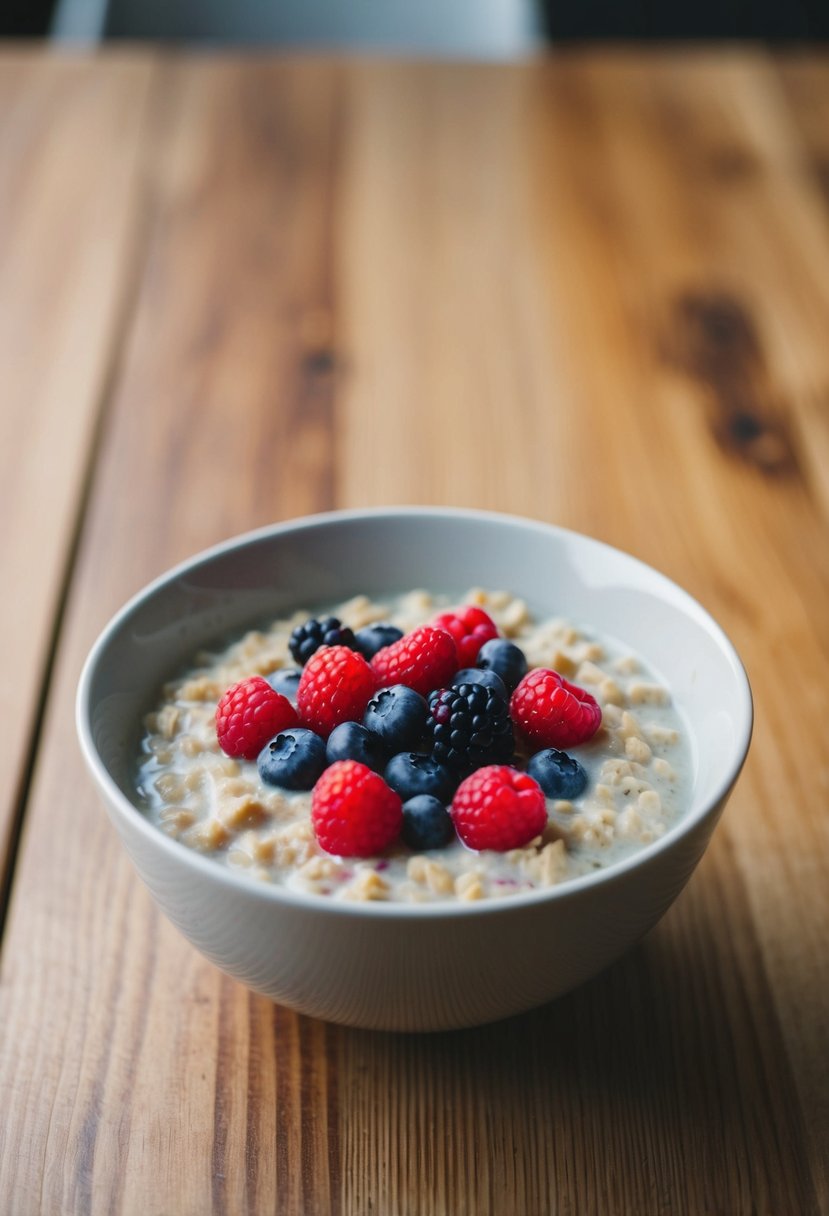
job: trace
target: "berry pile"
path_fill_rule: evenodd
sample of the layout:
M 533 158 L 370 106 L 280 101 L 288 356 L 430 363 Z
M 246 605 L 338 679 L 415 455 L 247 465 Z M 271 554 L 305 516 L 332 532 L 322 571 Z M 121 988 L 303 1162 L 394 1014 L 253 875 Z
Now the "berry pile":
M 523 846 L 542 832 L 547 820 L 546 798 L 570 799 L 583 792 L 588 778 L 580 763 L 561 749 L 587 742 L 601 726 L 601 710 L 592 695 L 543 667 L 530 670 L 521 648 L 499 636 L 496 625 L 482 608 L 467 606 L 441 615 L 405 635 L 390 623 L 373 624 L 355 633 L 333 616 L 305 621 L 293 631 L 289 647 L 297 668 L 243 680 L 226 691 L 215 712 L 218 742 L 227 755 L 256 761 L 261 781 L 285 790 L 312 790 L 311 821 L 321 849 L 342 857 L 373 857 L 400 838 L 412 850 L 438 849 L 457 836 L 468 848 L 504 851 Z M 517 746 L 530 757 L 525 764 L 515 756 Z

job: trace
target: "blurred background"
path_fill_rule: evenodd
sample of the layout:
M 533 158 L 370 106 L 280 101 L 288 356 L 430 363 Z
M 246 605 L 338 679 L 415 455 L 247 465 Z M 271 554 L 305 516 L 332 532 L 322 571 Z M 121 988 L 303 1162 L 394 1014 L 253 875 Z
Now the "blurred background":
M 829 37 L 829 5 L 823 0 L 673 0 L 659 4 L 648 0 L 471 0 L 245 0 L 43 0 L 10 0 L 0 8 L 0 36 L 39 37 L 86 43 L 112 38 L 280 45 L 295 47 L 374 50 L 380 52 L 496 59 L 520 56 L 553 42 L 595 39 L 723 39 L 746 38 L 794 41 Z

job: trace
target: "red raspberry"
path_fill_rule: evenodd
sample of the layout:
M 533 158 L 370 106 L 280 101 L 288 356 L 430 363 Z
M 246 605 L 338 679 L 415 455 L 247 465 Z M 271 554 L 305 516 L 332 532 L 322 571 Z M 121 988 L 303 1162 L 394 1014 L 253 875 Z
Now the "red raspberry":
M 345 646 L 323 646 L 306 662 L 297 688 L 296 701 L 302 723 L 326 739 L 334 728 L 345 721 L 361 719 L 367 704 L 377 687 L 375 675 L 363 656 Z
M 345 857 L 372 857 L 386 849 L 399 835 L 403 821 L 401 797 L 389 788 L 380 776 L 361 763 L 351 759 L 334 762 L 319 778 L 312 792 L 311 820 L 318 843 L 325 852 Z
M 397 684 L 404 684 L 425 696 L 434 689 L 448 685 L 458 668 L 458 656 L 454 640 L 444 629 L 426 625 L 414 630 L 397 641 L 377 652 L 371 663 L 381 686 L 385 687 Z
M 450 814 L 459 837 L 470 848 L 477 850 L 487 849 L 503 852 L 524 846 L 543 831 L 547 821 L 546 799 L 538 783 L 529 775 L 507 766 L 491 765 L 479 769 L 461 783 L 456 792 L 450 808 Z
M 455 610 L 438 615 L 432 623 L 436 627 L 443 629 L 453 636 L 457 649 L 460 668 L 474 666 L 479 650 L 484 643 L 498 636 L 497 627 L 487 613 L 475 606 L 466 606 Z
M 595 699 L 583 689 L 569 682 L 552 670 L 538 668 L 530 671 L 521 681 L 510 698 L 510 711 L 513 721 L 527 740 L 540 747 L 566 748 L 586 742 L 595 734 L 601 723 L 601 710 Z
M 229 756 L 254 760 L 267 742 L 281 731 L 297 724 L 299 719 L 295 709 L 287 698 L 273 689 L 263 677 L 257 675 L 245 679 L 229 688 L 219 701 L 215 716 L 218 741 L 223 751 Z

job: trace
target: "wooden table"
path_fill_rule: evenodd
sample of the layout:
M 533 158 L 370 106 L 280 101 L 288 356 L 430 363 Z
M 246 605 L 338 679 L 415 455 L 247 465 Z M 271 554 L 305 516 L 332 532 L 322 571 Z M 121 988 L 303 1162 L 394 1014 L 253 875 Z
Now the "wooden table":
M 771 58 L 758 50 L 564 54 L 518 67 L 124 53 L 62 59 L 8 49 L 0 61 L 0 478 L 2 602 L 0 859 L 5 873 L 0 1004 L 0 1205 L 5 1213 L 224 1213 L 463 1214 L 766 1213 L 787 1216 L 829 1211 L 829 880 L 829 699 L 829 58 Z M 111 613 L 144 582 L 199 548 L 255 525 L 333 506 L 427 501 L 505 509 L 579 528 L 638 554 L 684 584 L 724 623 L 746 661 L 756 694 L 757 727 L 749 764 L 703 864 L 665 921 L 621 963 L 560 1002 L 498 1026 L 434 1037 L 370 1034 L 317 1023 L 256 998 L 205 963 L 160 917 L 125 859 L 82 765 L 73 728 L 73 694 L 84 654 Z

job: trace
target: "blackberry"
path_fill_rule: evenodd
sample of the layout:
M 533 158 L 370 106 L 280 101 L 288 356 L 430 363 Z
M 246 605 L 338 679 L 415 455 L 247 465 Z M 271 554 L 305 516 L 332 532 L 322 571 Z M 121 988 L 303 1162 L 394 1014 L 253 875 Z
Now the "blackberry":
M 302 667 L 321 646 L 345 646 L 353 650 L 357 649 L 354 633 L 348 626 L 344 626 L 337 617 L 330 616 L 320 619 L 310 618 L 293 630 L 289 643 L 290 652 L 296 663 Z
M 451 688 L 459 688 L 461 684 L 477 684 L 484 685 L 494 690 L 507 702 L 509 701 L 509 694 L 502 679 L 494 670 L 479 668 L 466 668 L 459 671 L 452 680 Z
M 503 696 L 498 691 L 483 684 L 463 683 L 459 687 L 435 690 L 428 698 L 429 712 L 427 723 L 432 742 L 431 757 L 456 772 L 467 772 L 485 765 L 508 763 L 514 752 L 514 736 L 508 706 Z

